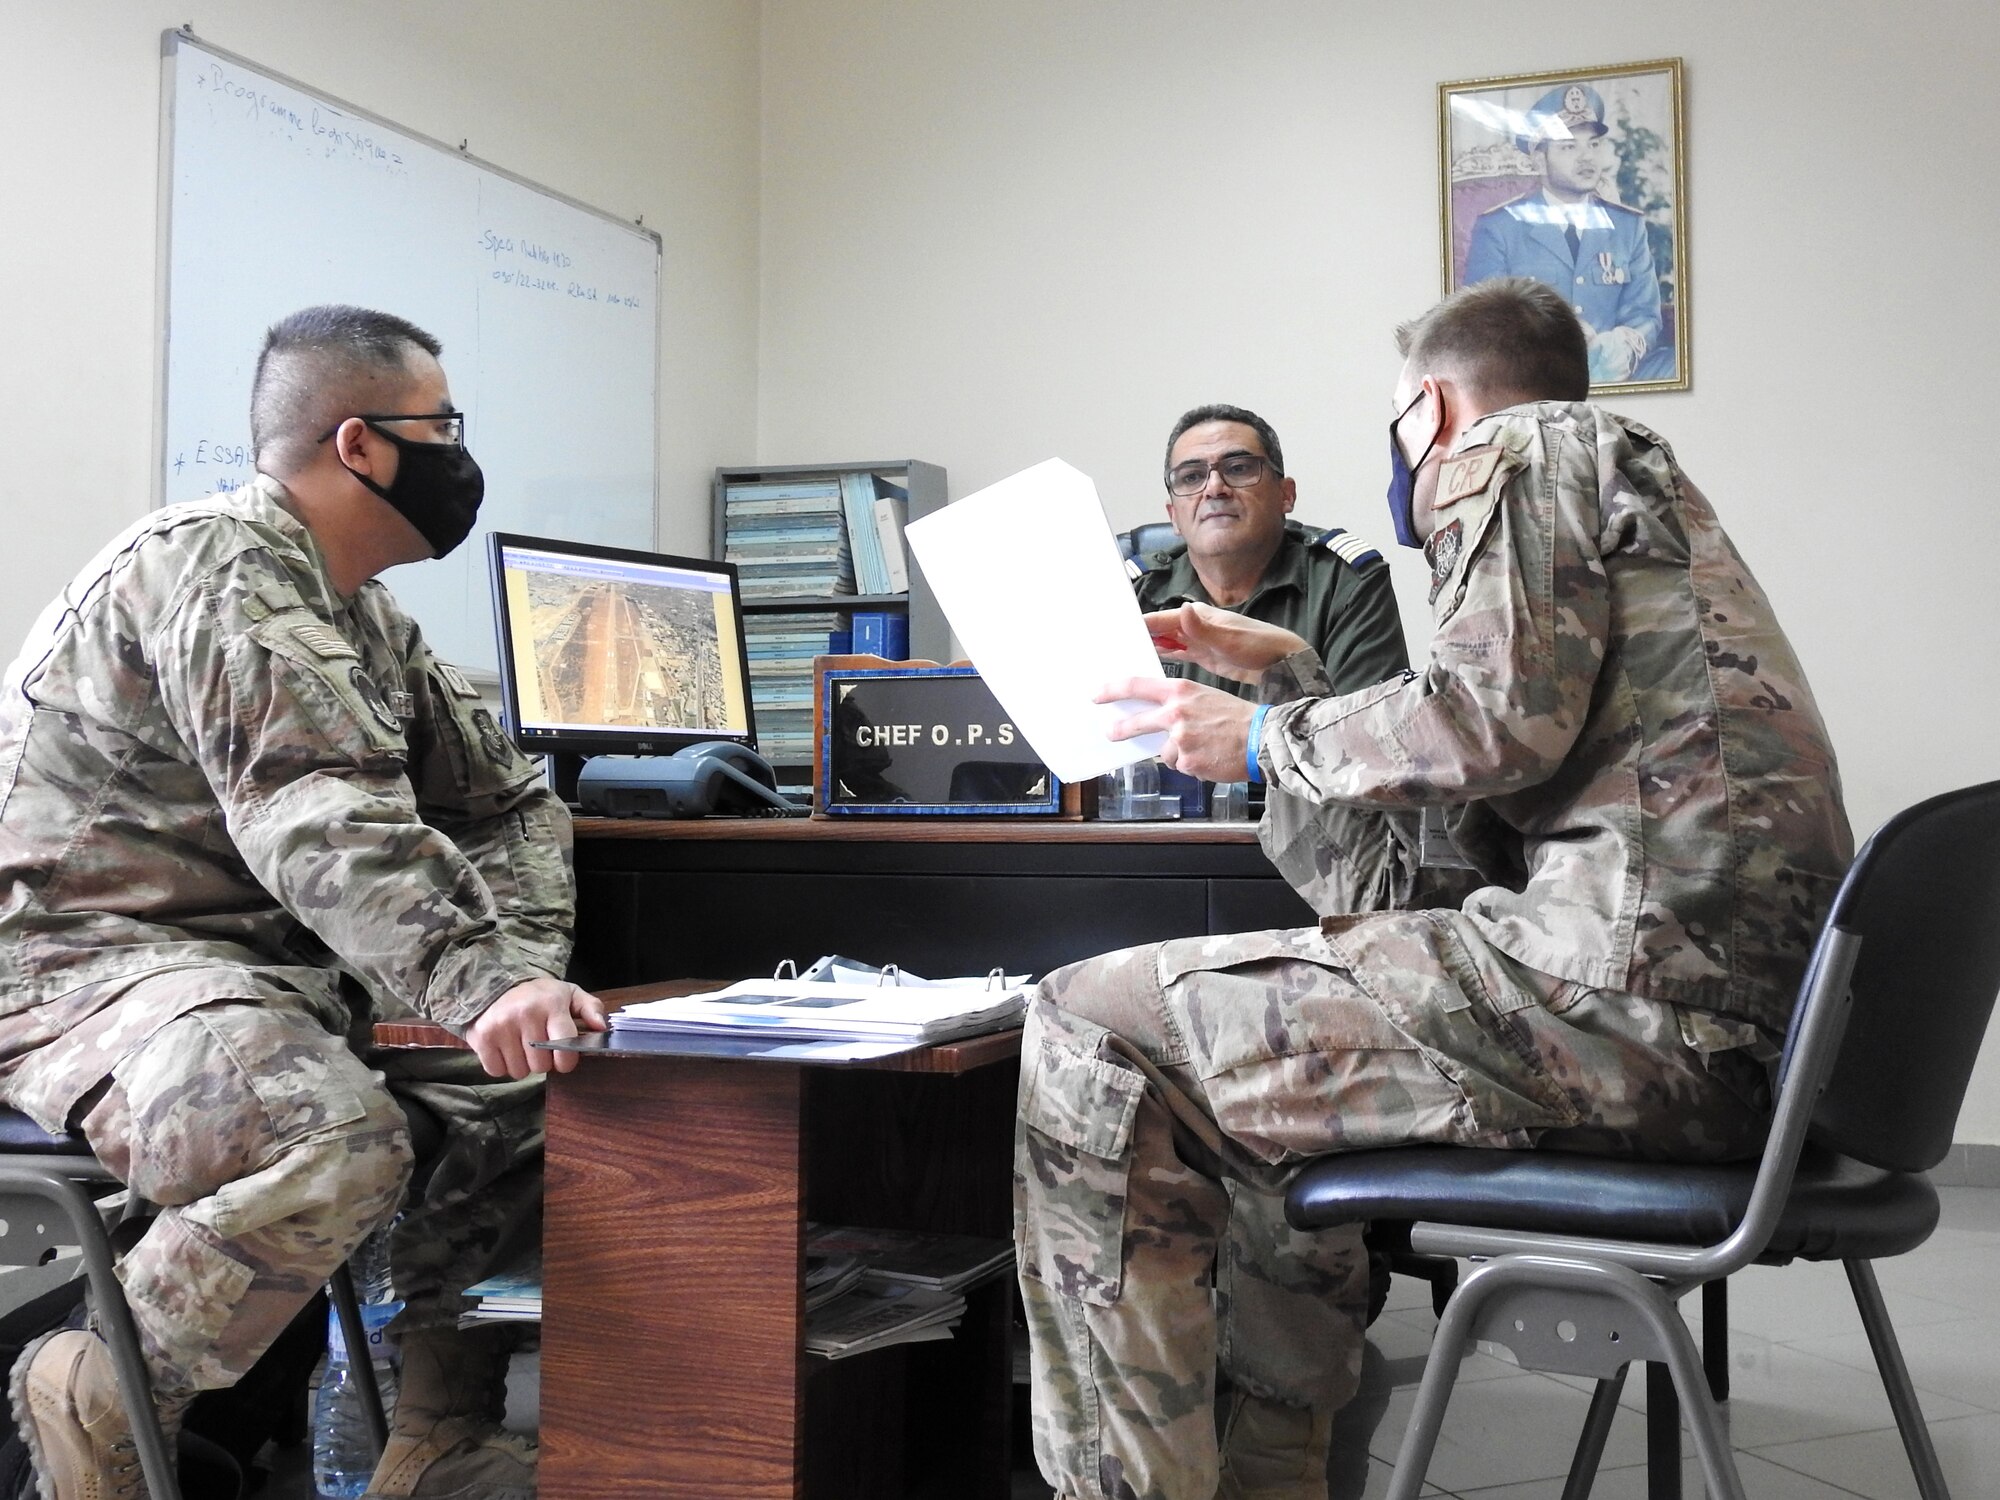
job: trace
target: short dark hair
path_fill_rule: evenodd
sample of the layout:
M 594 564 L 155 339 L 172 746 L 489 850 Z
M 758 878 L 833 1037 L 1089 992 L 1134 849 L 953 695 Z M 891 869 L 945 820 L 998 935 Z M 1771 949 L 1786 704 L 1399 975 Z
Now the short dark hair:
M 1173 449 L 1179 438 L 1194 426 L 1217 421 L 1235 423 L 1251 427 L 1258 435 L 1264 449 L 1264 456 L 1278 475 L 1285 473 L 1282 451 L 1277 435 L 1268 422 L 1253 412 L 1237 406 L 1225 404 L 1209 404 L 1190 409 L 1180 417 L 1170 432 L 1166 445 L 1164 467 L 1171 468 Z
M 1422 372 L 1448 370 L 1494 408 L 1532 401 L 1583 401 L 1590 394 L 1587 340 L 1575 312 L 1559 293 L 1541 282 L 1522 277 L 1504 277 L 1479 282 L 1455 292 L 1420 317 L 1397 328 L 1397 349 Z
M 391 393 L 411 376 L 409 361 L 415 351 L 438 357 L 443 347 L 436 338 L 399 316 L 351 306 L 327 305 L 305 308 L 271 325 L 260 352 L 253 380 L 250 415 L 253 450 L 259 468 L 282 479 L 304 467 L 324 429 L 348 415 L 379 406 L 370 398 Z

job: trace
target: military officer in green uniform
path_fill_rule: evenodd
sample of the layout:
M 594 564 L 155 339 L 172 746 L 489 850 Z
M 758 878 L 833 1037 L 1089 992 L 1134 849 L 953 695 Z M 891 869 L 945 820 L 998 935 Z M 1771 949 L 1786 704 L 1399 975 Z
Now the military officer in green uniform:
M 1357 691 L 1402 673 L 1409 664 L 1388 565 L 1377 547 L 1340 527 L 1315 532 L 1288 518 L 1297 497 L 1276 432 L 1260 415 L 1241 407 L 1220 404 L 1195 407 L 1177 420 L 1166 443 L 1166 507 L 1180 541 L 1143 558 L 1135 587 L 1142 609 L 1159 612 L 1193 601 L 1284 629 L 1311 643 L 1340 691 Z M 1369 1297 L 1369 1262 L 1358 1225 L 1339 1233 L 1303 1234 L 1286 1223 L 1279 1196 L 1237 1182 L 1229 1185 L 1228 1230 L 1217 1257 L 1218 1369 L 1227 1389 L 1221 1440 L 1238 1474 L 1292 1459 L 1315 1435 L 1299 1427 L 1344 1406 L 1358 1385 L 1360 1344 Z M 1372 908 L 1414 900 L 1414 882 L 1353 877 L 1344 869 L 1322 889 L 1301 888 L 1307 899 L 1328 909 Z M 1389 818 L 1369 815 L 1369 842 L 1386 863 L 1415 840 Z M 1298 837 L 1295 807 L 1267 806 L 1260 826 L 1271 848 Z M 1256 689 L 1183 662 L 1168 662 L 1167 671 L 1254 700 Z
M 375 573 L 452 550 L 471 530 L 484 488 L 430 336 L 399 318 L 358 308 L 321 306 L 272 327 L 252 381 L 251 423 L 258 475 L 238 491 L 155 510 L 106 546 L 47 608 L 0 687 L 0 1098 L 50 1130 L 79 1132 L 113 1173 L 160 1210 L 118 1263 L 168 1442 L 196 1393 L 234 1384 L 362 1239 L 397 1215 L 388 1246 L 404 1372 L 393 1428 L 369 1495 L 528 1500 L 537 1485 L 534 1446 L 499 1429 L 509 1331 L 457 1329 L 462 1289 L 535 1240 L 541 1203 L 541 1072 L 576 1062 L 531 1044 L 605 1026 L 600 1002 L 564 980 L 572 915 L 569 817 L 457 670 L 437 660 Z M 99 1334 L 86 1327 L 46 1335 L 16 1360 L 10 1391 L 46 1500 L 130 1500 L 141 1493 L 130 1422 Z M 371 1016 L 417 1012 L 462 1033 L 472 1052 L 363 1059 Z M 446 1141 L 414 1191 L 405 1099 L 439 1118 Z
M 1408 658 L 1387 563 L 1373 545 L 1339 527 L 1315 532 L 1288 518 L 1296 502 L 1296 481 L 1285 473 L 1279 437 L 1264 419 L 1243 407 L 1215 404 L 1190 409 L 1175 423 L 1166 445 L 1166 510 L 1180 541 L 1136 560 L 1138 601 L 1149 613 L 1191 602 L 1212 604 L 1291 631 L 1312 644 L 1342 692 L 1365 687 L 1404 670 Z M 1188 664 L 1168 663 L 1168 672 L 1245 696 L 1255 691 Z
M 1702 494 L 1656 434 L 1589 403 L 1586 338 L 1567 302 L 1539 281 L 1505 278 L 1465 288 L 1398 334 L 1405 361 L 1392 403 L 1390 504 L 1398 535 L 1418 539 L 1431 565 L 1434 635 L 1421 668 L 1356 692 L 1336 693 L 1315 652 L 1295 635 L 1196 603 L 1148 622 L 1186 657 L 1260 689 L 1255 704 L 1185 681 L 1108 682 L 1101 698 L 1151 700 L 1112 728 L 1114 738 L 1161 731 L 1166 764 L 1211 777 L 1251 761 L 1279 796 L 1318 816 L 1329 870 L 1347 860 L 1354 815 L 1446 806 L 1482 883 L 1455 908 L 1331 911 L 1316 928 L 1177 940 L 1113 953 L 1048 975 L 1025 1020 L 1015 1174 L 1017 1251 L 1030 1340 L 1037 1459 L 1062 1500 L 1324 1500 L 1320 1414 L 1301 1414 L 1295 1460 L 1244 1468 L 1211 1413 L 1219 1337 L 1211 1280 L 1229 1233 L 1227 1182 L 1279 1189 L 1312 1156 L 1420 1141 L 1513 1150 L 1545 1145 L 1645 1158 L 1728 1161 L 1755 1153 L 1768 1127 L 1770 1080 L 1811 945 L 1853 851 L 1832 750 L 1805 677 L 1768 601 Z

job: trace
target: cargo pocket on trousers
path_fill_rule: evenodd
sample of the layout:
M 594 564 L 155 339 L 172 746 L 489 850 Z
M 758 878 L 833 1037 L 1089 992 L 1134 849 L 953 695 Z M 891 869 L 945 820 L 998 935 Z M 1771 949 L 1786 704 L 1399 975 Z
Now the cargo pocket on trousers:
M 1045 1039 L 1025 1059 L 1019 1110 L 1023 1141 L 1017 1164 L 1016 1245 L 1021 1271 L 1066 1297 L 1098 1305 L 1114 1304 L 1120 1295 L 1131 1138 L 1145 1079 L 1138 1071 Z
M 160 1214 L 139 1248 L 125 1260 L 121 1272 L 128 1301 L 147 1341 L 195 1388 L 212 1388 L 233 1384 L 255 1356 L 249 1353 L 237 1363 L 216 1346 L 255 1278 L 252 1268 L 214 1247 L 184 1223 L 177 1210 Z

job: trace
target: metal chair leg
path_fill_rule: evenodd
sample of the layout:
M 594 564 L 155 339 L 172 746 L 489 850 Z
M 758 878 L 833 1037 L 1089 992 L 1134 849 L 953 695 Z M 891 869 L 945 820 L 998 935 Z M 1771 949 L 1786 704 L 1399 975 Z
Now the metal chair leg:
M 1597 1382 L 1585 1423 L 1576 1448 L 1561 1500 L 1588 1500 L 1597 1474 L 1630 1365 L 1620 1368 L 1616 1375 Z
M 64 1212 L 76 1237 L 94 1301 L 94 1316 L 113 1363 L 118 1388 L 130 1421 L 142 1471 L 152 1500 L 181 1500 L 174 1458 L 166 1446 L 137 1330 L 116 1272 L 109 1244 L 95 1201 L 80 1183 L 54 1170 L 27 1169 L 7 1172 L 8 1184 L 36 1193 Z
M 1919 1491 L 1924 1500 L 1950 1500 L 1949 1491 L 1870 1261 L 1851 1260 L 1843 1262 Z
M 1710 1393 L 1716 1403 L 1727 1402 L 1730 1392 L 1727 1278 L 1718 1278 L 1701 1285 L 1701 1300 L 1703 1323 L 1703 1363 Z
M 344 1262 L 329 1278 L 328 1289 L 342 1332 L 343 1342 L 348 1352 L 348 1367 L 363 1398 L 363 1414 L 378 1461 L 387 1446 L 388 1424 L 350 1271 Z
M 1680 1451 L 1680 1404 L 1669 1367 L 1649 1361 L 1646 1365 L 1648 1500 L 1681 1500 Z

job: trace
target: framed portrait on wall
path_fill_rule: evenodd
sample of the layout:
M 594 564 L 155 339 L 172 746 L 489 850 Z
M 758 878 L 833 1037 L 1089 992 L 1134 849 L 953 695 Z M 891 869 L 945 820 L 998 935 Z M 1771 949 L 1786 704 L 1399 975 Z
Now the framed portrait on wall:
M 1680 62 L 1679 58 L 1569 71 L 1477 79 L 1439 85 L 1439 132 L 1442 266 L 1445 292 L 1498 276 L 1529 276 L 1565 293 L 1587 328 L 1593 394 L 1687 389 L 1690 384 L 1689 283 Z

